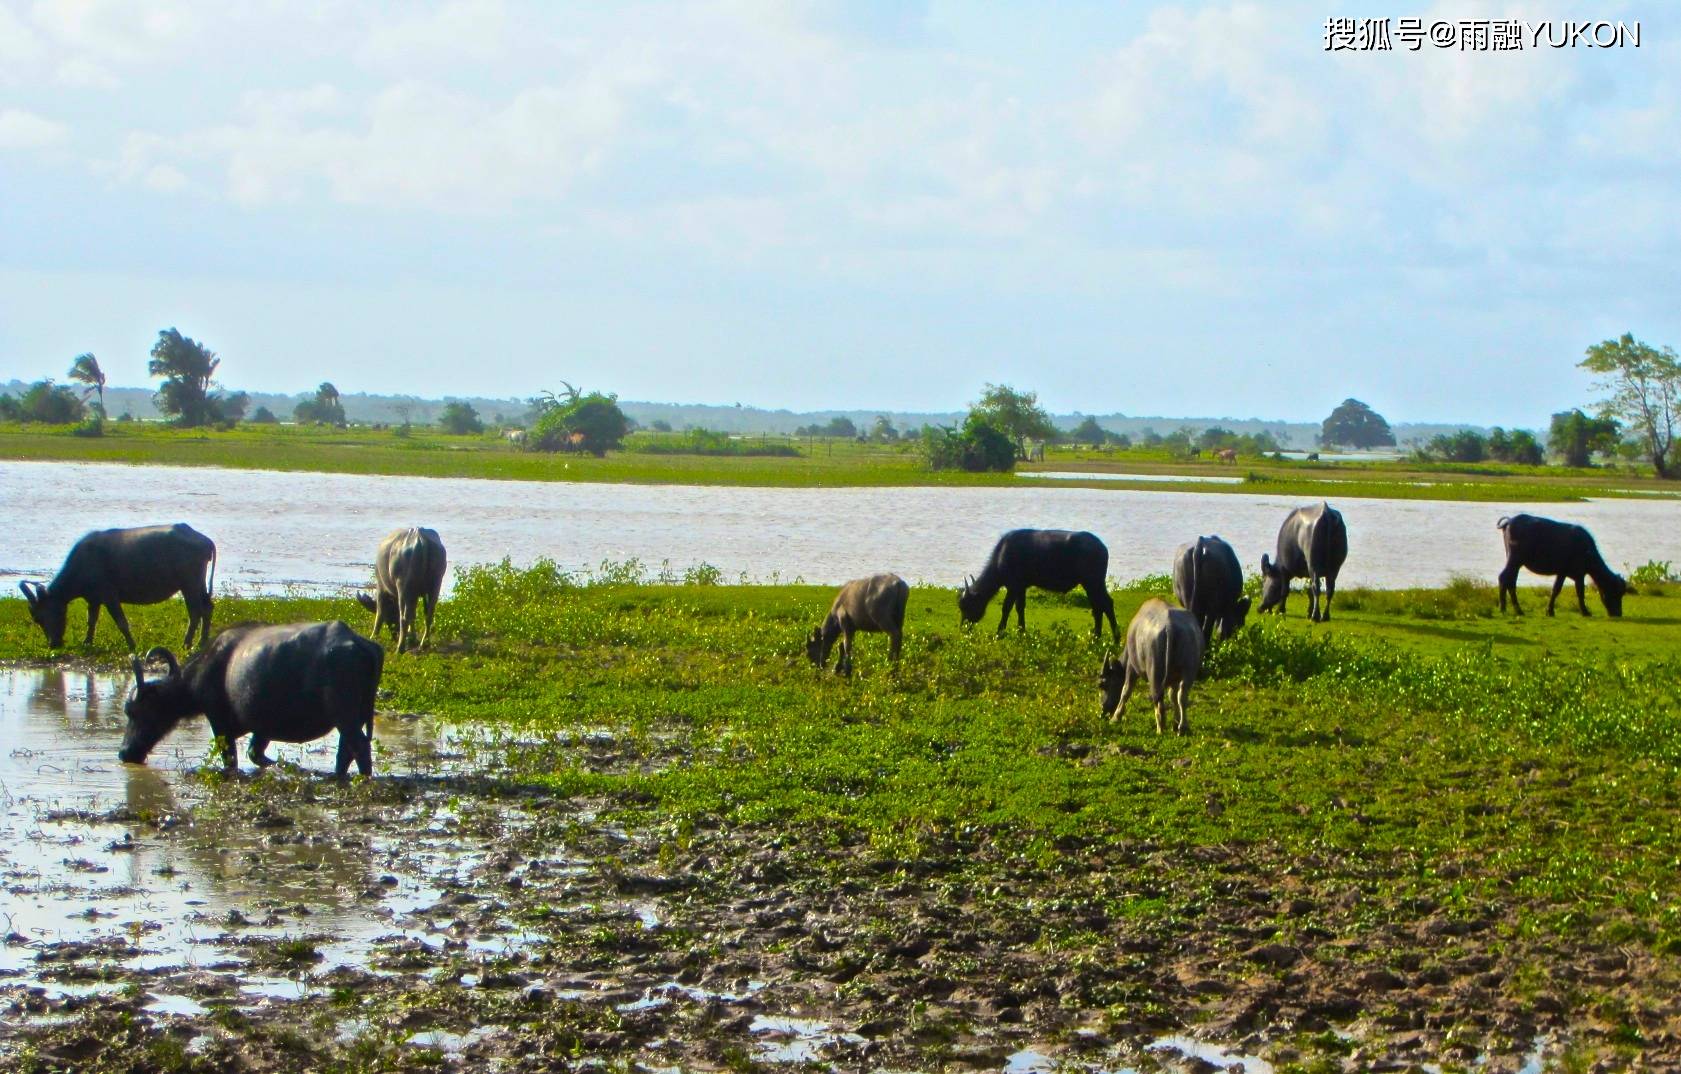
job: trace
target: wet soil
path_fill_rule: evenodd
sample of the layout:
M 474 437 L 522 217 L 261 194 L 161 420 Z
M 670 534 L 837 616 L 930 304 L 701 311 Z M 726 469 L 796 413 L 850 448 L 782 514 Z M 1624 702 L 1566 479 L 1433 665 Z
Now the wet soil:
M 1409 863 L 1287 856 L 1265 846 L 1066 845 L 1047 861 L 1011 856 L 979 830 L 949 840 L 925 839 L 916 857 L 883 858 L 830 833 L 611 822 L 629 803 L 567 797 L 491 767 L 488 759 L 557 757 L 602 770 L 684 763 L 681 738 L 578 734 L 527 744 L 454 739 L 424 720 L 382 712 L 375 780 L 340 785 L 329 778 L 332 742 L 281 751 L 282 768 L 228 782 L 200 771 L 202 726 L 186 725 L 148 768 L 118 765 L 121 683 L 76 671 L 0 671 L 0 710 L 10 753 L 1 769 L 0 1070 L 463 1070 L 816 1068 L 842 1070 L 1412 1070 L 1669 1069 L 1681 1064 L 1681 987 L 1673 965 L 1638 949 L 1522 933 L 1498 906 L 1421 904 L 1389 895 Z

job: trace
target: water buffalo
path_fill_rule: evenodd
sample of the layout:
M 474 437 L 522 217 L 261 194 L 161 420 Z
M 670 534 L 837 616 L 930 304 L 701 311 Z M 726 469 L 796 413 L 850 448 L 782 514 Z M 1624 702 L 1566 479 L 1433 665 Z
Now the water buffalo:
M 1176 554 L 1173 573 L 1173 585 L 1176 598 L 1199 622 L 1206 643 L 1225 639 L 1242 626 L 1251 605 L 1251 599 L 1243 594 L 1243 576 L 1236 554 L 1230 545 L 1219 537 L 1198 537 L 1196 542 L 1182 545 Z
M 998 540 L 980 576 L 966 582 L 957 595 L 962 622 L 970 624 L 979 620 L 999 588 L 1007 592 L 997 633 L 1003 634 L 1012 606 L 1016 609 L 1019 629 L 1025 629 L 1026 590 L 1030 586 L 1064 594 L 1080 584 L 1088 596 L 1094 620 L 1094 635 L 1100 635 L 1103 619 L 1106 614 L 1114 637 L 1120 638 L 1112 601 L 1106 590 L 1108 554 L 1105 544 L 1092 533 L 1081 531 L 1021 529 L 1008 532 Z
M 1275 563 L 1263 554 L 1261 561 L 1263 580 L 1262 599 L 1258 611 L 1264 613 L 1275 607 L 1283 614 L 1292 578 L 1309 578 L 1308 595 L 1310 621 L 1328 621 L 1337 577 L 1347 555 L 1347 531 L 1340 513 L 1323 502 L 1319 505 L 1298 508 L 1287 517 L 1278 534 Z M 1320 599 L 1321 578 L 1326 589 L 1322 605 Z
M 385 653 L 380 644 L 362 637 L 341 621 L 279 625 L 243 623 L 225 629 L 182 666 L 168 649 L 154 648 L 145 658 L 168 664 L 168 675 L 148 682 L 141 658 L 132 659 L 136 685 L 125 705 L 127 728 L 118 757 L 125 763 L 142 763 L 154 746 L 186 716 L 206 714 L 213 738 L 222 740 L 224 765 L 231 772 L 237 770 L 236 741 L 250 733 L 249 757 L 259 768 L 274 763 L 265 753 L 269 741 L 309 742 L 336 728 L 339 733 L 336 775 L 343 779 L 353 759 L 364 777 L 371 774 L 371 741 L 375 701 Z
M 835 668 L 837 674 L 851 675 L 852 670 L 852 642 L 855 631 L 888 633 L 890 640 L 890 659 L 896 663 L 900 653 L 909 586 L 902 578 L 890 573 L 881 573 L 848 582 L 840 589 L 824 621 L 807 639 L 807 655 L 819 669 L 826 666 L 830 651 L 838 635 L 841 640 L 840 655 Z
M 79 598 L 87 602 L 88 618 L 84 646 L 92 643 L 100 607 L 105 607 L 133 652 L 136 646 L 121 604 L 155 604 L 180 592 L 188 608 L 189 622 L 183 644 L 191 647 L 196 629 L 201 644 L 209 638 L 216 553 L 215 543 L 186 524 L 165 525 L 89 532 L 75 543 L 56 577 L 45 586 L 33 581 L 19 581 L 33 620 L 42 628 L 51 648 L 63 646 L 69 602 Z
M 425 628 L 418 645 L 423 648 L 428 641 L 438 598 L 446 572 L 445 548 L 437 532 L 429 528 L 412 527 L 393 531 L 380 543 L 375 564 L 377 598 L 358 592 L 357 599 L 367 610 L 376 613 L 372 634 L 376 638 L 383 624 L 394 630 L 399 654 L 405 650 L 414 627 L 417 603 L 424 599 Z
M 1521 567 L 1537 574 L 1556 575 L 1546 614 L 1552 617 L 1557 599 L 1566 579 L 1573 579 L 1581 615 L 1590 615 L 1584 597 L 1584 576 L 1592 576 L 1609 617 L 1620 617 L 1628 583 L 1605 564 L 1590 533 L 1582 526 L 1525 514 L 1500 518 L 1496 527 L 1502 530 L 1508 562 L 1498 576 L 1500 607 L 1504 613 L 1509 591 L 1515 613 L 1522 614 L 1517 602 L 1516 580 Z
M 1203 651 L 1203 631 L 1189 611 L 1172 607 L 1158 597 L 1145 601 L 1129 623 L 1121 658 L 1105 658 L 1100 677 L 1104 715 L 1118 721 L 1140 675 L 1147 681 L 1154 709 L 1157 734 L 1163 733 L 1164 698 L 1171 686 L 1177 715 L 1176 734 L 1187 734 L 1189 729 L 1186 711 L 1188 692 L 1200 670 Z

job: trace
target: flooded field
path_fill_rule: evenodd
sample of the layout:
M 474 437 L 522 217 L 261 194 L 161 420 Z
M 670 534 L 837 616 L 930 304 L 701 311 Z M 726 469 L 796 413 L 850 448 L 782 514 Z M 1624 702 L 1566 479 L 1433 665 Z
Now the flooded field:
M 399 525 L 426 524 L 441 531 L 453 564 L 550 557 L 566 568 L 593 568 L 605 560 L 638 560 L 654 573 L 665 563 L 677 573 L 702 562 L 720 568 L 724 580 L 833 582 L 888 569 L 915 582 L 950 586 L 979 568 L 999 532 L 1019 526 L 1087 528 L 1107 541 L 1111 576 L 1122 580 L 1167 571 L 1177 545 L 1199 534 L 1218 534 L 1231 541 L 1250 570 L 1272 549 L 1280 521 L 1299 501 L 1292 497 L 1055 487 L 1055 481 L 1014 488 L 876 488 L 802 489 L 543 483 L 60 463 L 0 463 L 0 504 L 30 504 L 29 511 L 11 511 L 0 547 L 0 578 L 51 577 L 76 536 L 94 528 L 185 521 L 214 538 L 219 546 L 218 585 L 263 592 L 326 592 L 367 583 L 378 538 Z M 1492 580 L 1504 561 L 1495 521 L 1524 505 L 1369 499 L 1338 500 L 1349 526 L 1350 552 L 1341 585 L 1399 588 L 1442 584 L 1456 573 Z M 1681 536 L 1674 503 L 1616 499 L 1545 507 L 1539 512 L 1590 526 L 1607 561 L 1616 569 L 1654 559 L 1681 562 Z

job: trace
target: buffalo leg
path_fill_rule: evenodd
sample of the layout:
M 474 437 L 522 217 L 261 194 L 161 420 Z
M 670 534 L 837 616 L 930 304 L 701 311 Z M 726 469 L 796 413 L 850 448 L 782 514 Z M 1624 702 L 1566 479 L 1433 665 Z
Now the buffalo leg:
M 836 671 L 848 677 L 852 675 L 852 648 L 854 631 L 849 621 L 843 628 L 840 659 L 837 664 Z
M 1554 614 L 1556 601 L 1567 578 L 1562 574 L 1556 576 L 1546 612 L 1547 616 L 1552 617 Z
M 430 634 L 432 628 L 438 594 L 434 591 L 426 594 L 424 598 L 425 629 L 420 641 L 420 648 L 428 647 Z
M 1166 691 L 1151 683 L 1151 697 L 1155 721 L 1156 732 L 1159 736 L 1164 733 L 1164 706 Z
M 335 769 L 335 778 L 342 780 L 346 778 L 350 767 L 353 761 L 360 762 L 361 752 L 361 741 L 364 737 L 359 727 L 341 726 L 340 730 Z
M 1026 594 L 1027 590 L 1024 586 L 1017 596 L 1016 601 L 1016 611 L 1019 631 L 1025 631 L 1025 616 Z
M 1124 674 L 1122 689 L 1116 704 L 1109 717 L 1113 721 L 1119 720 L 1136 685 L 1136 677 L 1129 664 Z
M 1591 614 L 1585 602 L 1584 587 L 1584 579 L 1581 575 L 1573 579 L 1580 612 L 1584 616 L 1590 616 Z
M 98 618 L 100 605 L 97 601 L 89 600 L 87 604 L 88 611 L 86 635 L 84 641 L 84 646 L 91 646 L 94 636 L 96 623 Z M 130 647 L 132 651 L 133 646 L 131 641 Z
M 1319 575 L 1315 573 L 1310 573 L 1308 579 L 1309 622 L 1319 622 L 1321 611 L 1321 580 Z
M 1331 575 L 1325 575 L 1325 591 L 1321 614 L 1321 622 L 1330 620 L 1330 610 L 1335 588 L 1335 577 Z
M 1011 609 L 1016 600 L 1016 594 L 1014 590 L 1006 590 L 1002 613 L 997 632 L 997 636 L 1002 636 L 1006 629 Z
M 1189 730 L 1187 714 L 1188 684 L 1182 682 L 1172 691 L 1175 704 L 1177 717 L 1176 734 L 1181 735 L 1187 735 Z
M 266 755 L 266 748 L 270 740 L 254 733 L 251 738 L 247 754 L 252 763 L 261 768 L 267 767 L 277 763 Z
M 106 603 L 106 609 L 127 641 L 130 652 L 135 652 L 136 646 L 127 619 L 119 603 L 115 601 Z M 90 621 L 89 643 L 92 638 Z
M 890 661 L 896 665 L 899 661 L 902 643 L 902 627 L 890 631 Z
M 1514 615 L 1522 615 L 1521 608 L 1518 603 L 1518 597 L 1516 585 L 1518 574 L 1518 564 L 1513 561 L 1509 561 L 1498 577 L 1500 610 L 1503 614 L 1506 610 L 1507 593 L 1510 591 Z

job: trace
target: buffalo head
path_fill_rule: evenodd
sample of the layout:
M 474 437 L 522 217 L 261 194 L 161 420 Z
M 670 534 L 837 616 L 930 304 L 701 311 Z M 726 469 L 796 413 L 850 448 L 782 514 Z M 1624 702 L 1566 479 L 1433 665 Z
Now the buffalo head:
M 168 649 L 158 647 L 148 652 L 144 658 L 131 657 L 135 683 L 123 708 L 128 722 L 118 757 L 125 763 L 142 764 L 156 744 L 175 727 L 185 713 L 181 703 L 183 691 L 180 668 L 176 658 Z M 169 671 L 165 677 L 148 682 L 145 677 L 145 664 L 155 659 L 168 664 Z
M 26 599 L 31 617 L 43 630 L 51 648 L 63 647 L 67 618 L 67 603 L 52 596 L 44 585 L 37 582 L 25 580 L 18 584 Z
M 1622 617 L 1623 598 L 1629 587 L 1625 579 L 1615 574 L 1610 574 L 1602 579 L 1596 578 L 1595 583 L 1609 617 Z
M 820 668 L 826 663 L 826 653 L 824 649 L 822 627 L 816 627 L 806 640 L 806 652 L 811 663 Z
M 1243 626 L 1252 604 L 1251 597 L 1245 596 L 1237 601 L 1220 617 L 1217 628 L 1217 635 L 1220 640 L 1225 640 Z
M 1126 663 L 1125 658 L 1106 657 L 1100 673 L 1099 684 L 1102 697 L 1102 710 L 1099 717 L 1108 717 L 1113 711 L 1120 698 L 1126 675 Z
M 1257 614 L 1263 614 L 1277 606 L 1281 609 L 1290 587 L 1290 577 L 1282 568 L 1271 562 L 1267 555 L 1263 554 L 1260 565 L 1263 578 L 1261 601 Z
M 967 578 L 957 593 L 957 602 L 959 607 L 961 622 L 966 625 L 979 621 L 985 613 L 989 598 L 982 596 L 974 587 L 973 578 Z

